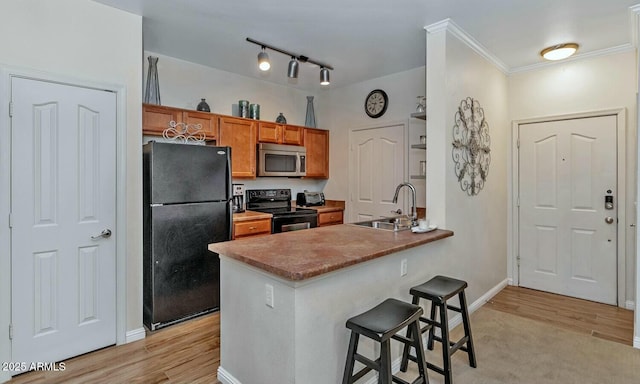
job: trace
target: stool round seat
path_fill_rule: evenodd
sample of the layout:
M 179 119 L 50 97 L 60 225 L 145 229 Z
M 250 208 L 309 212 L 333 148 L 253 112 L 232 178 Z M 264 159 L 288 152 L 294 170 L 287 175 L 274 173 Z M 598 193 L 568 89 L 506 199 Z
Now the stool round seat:
M 422 340 L 420 336 L 420 318 L 423 314 L 423 309 L 419 306 L 391 298 L 386 300 L 369 310 L 347 320 L 346 327 L 351 329 L 351 333 L 342 384 L 353 384 L 372 370 L 378 371 L 378 384 L 408 383 L 392 375 L 391 364 L 391 351 L 390 347 L 391 339 L 397 340 L 409 347 L 414 347 L 418 358 L 422 363 L 418 364 L 419 376 L 411 384 L 428 384 L 427 367 L 424 355 Z M 375 361 L 357 353 L 359 339 L 361 335 L 380 343 L 380 356 Z M 404 337 L 397 332 L 407 327 L 409 333 L 417 337 Z M 356 360 L 366 366 L 357 372 L 353 373 Z
M 420 285 L 412 287 L 409 292 L 412 296 L 416 296 L 443 304 L 447 300 L 458 294 L 466 288 L 468 282 L 449 277 L 439 275 Z

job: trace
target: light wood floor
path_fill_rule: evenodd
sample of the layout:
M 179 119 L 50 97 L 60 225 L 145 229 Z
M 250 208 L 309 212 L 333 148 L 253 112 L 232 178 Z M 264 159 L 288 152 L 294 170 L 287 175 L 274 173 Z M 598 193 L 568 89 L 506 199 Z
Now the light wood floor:
M 65 372 L 33 372 L 14 377 L 8 384 L 42 383 L 217 383 L 216 374 L 220 358 L 220 341 L 219 314 L 212 314 L 161 330 L 148 335 L 146 339 L 120 346 L 111 347 L 67 360 Z M 485 307 L 544 322 L 551 325 L 630 345 L 633 337 L 633 312 L 615 307 L 522 288 L 508 286 L 487 303 Z

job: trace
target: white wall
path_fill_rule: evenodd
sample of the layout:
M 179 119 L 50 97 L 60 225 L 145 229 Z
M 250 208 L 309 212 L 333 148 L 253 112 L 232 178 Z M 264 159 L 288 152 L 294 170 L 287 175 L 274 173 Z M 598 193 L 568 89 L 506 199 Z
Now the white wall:
M 449 243 L 450 262 L 458 272 L 457 277 L 468 281 L 473 293 L 479 290 L 482 294 L 506 277 L 507 243 L 507 180 L 508 146 L 510 142 L 510 126 L 508 118 L 508 85 L 506 75 L 447 30 L 441 30 L 427 33 L 427 111 L 428 115 L 427 138 L 427 212 L 430 219 L 455 232 L 454 240 Z M 491 157 L 491 162 L 487 179 L 483 189 L 475 197 L 463 192 L 457 179 L 451 154 L 456 112 L 461 100 L 471 97 L 480 103 L 489 126 Z
M 626 173 L 618 176 L 628 179 L 626 190 L 626 227 L 619 229 L 626 231 L 626 277 L 626 301 L 623 305 L 633 303 L 635 295 L 635 263 L 636 259 L 635 240 L 635 228 L 629 225 L 636 222 L 635 212 L 637 147 L 637 118 L 636 97 L 637 79 L 635 50 L 627 52 L 561 63 L 531 71 L 512 74 L 509 79 L 510 119 L 514 121 L 533 118 L 622 108 L 626 108 Z
M 126 246 L 127 282 L 126 287 L 127 307 L 126 330 L 136 329 L 142 326 L 142 277 L 141 151 L 141 129 L 142 75 L 142 21 L 141 17 L 87 0 L 20 0 L 22 1 L 0 1 L 0 53 L 1 64 L 16 68 L 41 71 L 60 77 L 95 83 L 106 83 L 124 87 L 126 100 L 124 107 L 127 137 L 126 170 L 127 241 Z M 0 258 L 0 268 L 3 272 L 0 299 L 0 340 L 8 340 L 7 325 L 10 307 L 6 274 L 10 269 L 5 256 Z M 0 361 L 10 361 L 9 344 L 3 341 L 0 345 Z M 8 187 L 2 177 L 0 187 L 4 192 Z M 0 231 L 7 231 L 7 226 L 0 226 Z M 0 371 L 0 382 L 4 379 Z
M 238 100 L 247 100 L 260 105 L 260 120 L 274 121 L 281 111 L 289 124 L 304 126 L 306 116 L 307 100 L 306 96 L 314 96 L 314 108 L 317 128 L 330 129 L 328 117 L 320 95 L 329 91 L 319 86 L 317 92 L 309 92 L 290 87 L 282 86 L 266 81 L 243 76 L 152 52 L 144 51 L 144 77 L 146 82 L 149 55 L 158 57 L 158 73 L 162 105 L 195 110 L 201 98 L 205 98 L 213 113 L 233 115 L 237 112 Z M 248 179 L 237 179 L 233 182 L 245 184 L 245 189 L 280 188 L 291 188 L 293 194 L 304 190 L 323 191 L 326 180 L 277 178 L 259 178 L 254 180 Z M 153 139 L 153 137 L 145 137 L 145 139 Z
M 330 152 L 331 156 L 330 167 L 330 178 L 325 189 L 326 195 L 337 199 L 348 200 L 349 178 L 348 170 L 349 158 L 349 133 L 351 129 L 378 126 L 386 122 L 407 121 L 412 113 L 416 112 L 416 96 L 425 96 L 425 66 L 415 69 L 331 90 L 328 104 L 330 109 L 331 123 Z M 364 109 L 365 98 L 373 89 L 383 89 L 389 97 L 389 105 L 385 114 L 376 120 L 367 116 Z M 424 203 L 418 205 L 424 207 Z

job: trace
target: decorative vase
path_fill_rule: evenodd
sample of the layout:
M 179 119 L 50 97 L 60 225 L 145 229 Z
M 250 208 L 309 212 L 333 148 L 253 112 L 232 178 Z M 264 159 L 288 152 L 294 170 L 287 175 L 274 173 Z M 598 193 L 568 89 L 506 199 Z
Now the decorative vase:
M 258 104 L 250 104 L 249 109 L 249 118 L 257 120 L 261 119 L 260 118 L 260 105 Z
M 307 105 L 306 114 L 305 125 L 306 127 L 315 128 L 316 126 L 315 116 L 313 102 L 314 96 L 307 96 Z
M 248 118 L 249 116 L 249 105 L 250 105 L 248 100 L 239 100 L 238 104 L 239 108 L 239 117 Z
M 282 124 L 286 124 L 287 122 L 287 121 L 284 115 L 280 112 L 275 121 L 277 123 Z
M 210 108 L 204 98 L 202 98 L 200 103 L 198 104 L 196 109 L 199 111 L 210 112 Z
M 145 93 L 144 98 L 144 102 L 148 104 L 154 104 L 159 105 L 161 104 L 160 95 L 158 75 L 157 65 L 158 57 L 149 56 L 148 59 L 149 63 L 148 70 Z

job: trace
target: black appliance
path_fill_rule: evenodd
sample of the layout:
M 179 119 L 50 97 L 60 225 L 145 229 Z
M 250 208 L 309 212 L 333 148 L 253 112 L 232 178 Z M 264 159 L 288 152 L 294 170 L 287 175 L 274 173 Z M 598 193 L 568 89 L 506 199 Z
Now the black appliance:
M 323 192 L 310 192 L 305 190 L 304 192 L 297 193 L 296 201 L 296 205 L 301 206 L 321 206 L 325 205 L 325 198 Z
M 264 189 L 262 190 L 246 190 L 246 209 L 249 210 L 270 213 L 273 215 L 272 222 L 272 233 L 278 233 L 317 227 L 317 211 L 312 209 L 297 208 L 291 206 L 291 189 Z
M 227 147 L 217 147 L 153 142 L 143 145 L 143 305 L 143 322 L 148 329 L 153 330 L 219 309 L 219 256 L 215 253 L 208 251 L 208 243 L 231 240 L 232 213 L 231 200 L 231 149 Z

